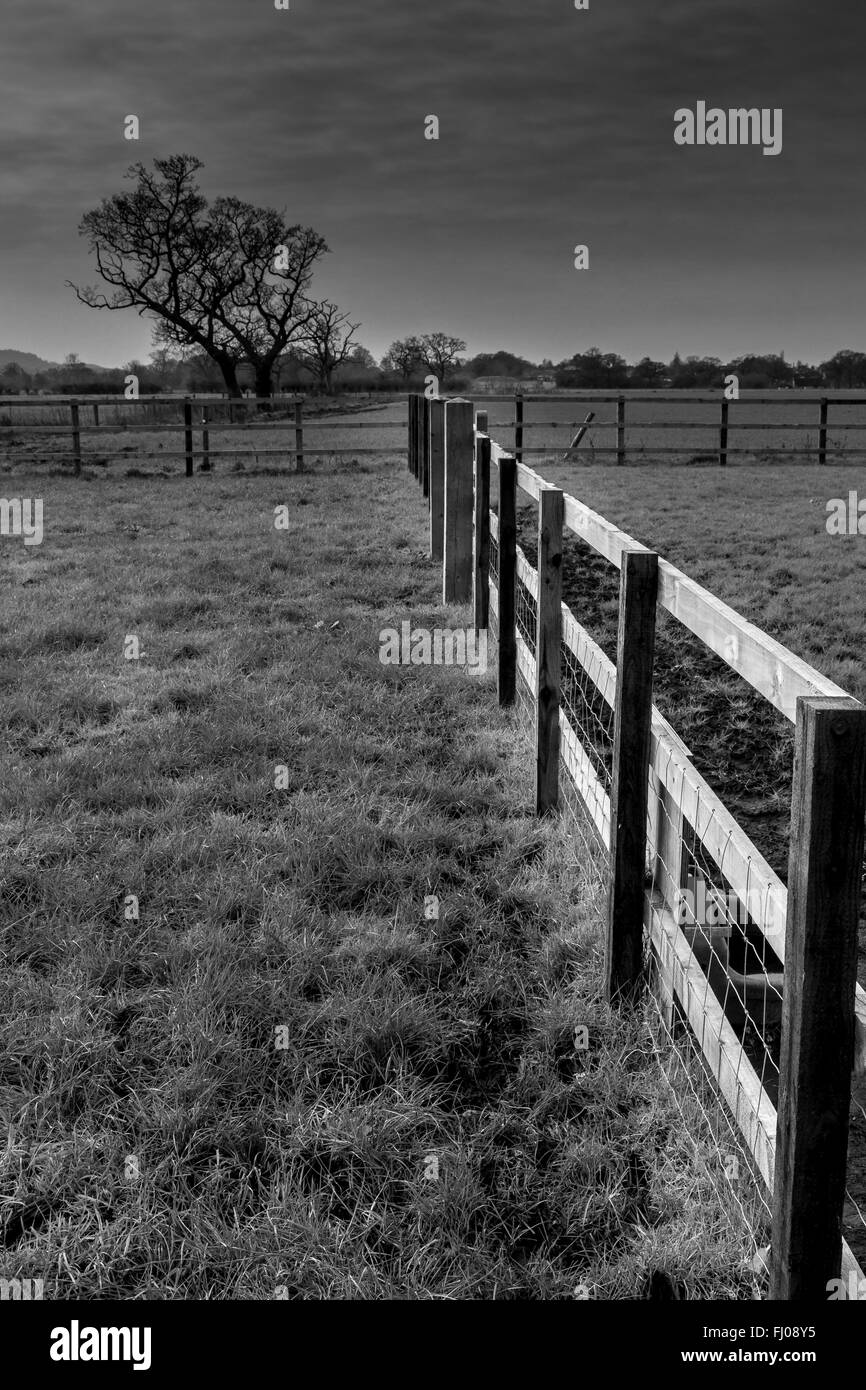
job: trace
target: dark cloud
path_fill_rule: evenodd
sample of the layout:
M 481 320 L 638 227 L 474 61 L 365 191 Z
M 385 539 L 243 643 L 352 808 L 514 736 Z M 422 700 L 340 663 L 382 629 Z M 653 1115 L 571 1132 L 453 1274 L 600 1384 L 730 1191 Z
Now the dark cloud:
M 97 315 L 77 305 L 62 281 L 94 278 L 76 227 L 84 210 L 119 188 L 128 163 L 185 149 L 204 159 L 203 188 L 273 204 L 321 230 L 333 248 L 320 281 L 364 322 L 364 338 L 378 354 L 396 334 L 439 326 L 460 333 L 478 348 L 504 344 L 534 356 L 560 356 L 593 342 L 631 354 L 779 347 L 810 357 L 866 341 L 861 287 L 864 95 L 859 69 L 866 15 L 846 1 L 733 0 L 592 0 L 586 13 L 564 0 L 296 0 L 285 13 L 262 0 L 149 0 L 147 6 L 90 0 L 85 7 L 45 0 L 4 15 L 0 152 L 4 174 L 0 346 L 15 345 L 56 357 L 73 348 L 92 361 L 147 354 L 149 331 L 136 315 Z M 777 159 L 743 148 L 680 149 L 673 144 L 673 111 L 701 99 L 718 106 L 782 107 L 785 146 Z M 142 119 L 138 145 L 122 140 L 122 119 L 131 112 Z M 572 247 L 590 243 L 591 271 L 572 270 Z M 441 119 L 440 141 L 423 140 L 423 118 L 433 112 Z

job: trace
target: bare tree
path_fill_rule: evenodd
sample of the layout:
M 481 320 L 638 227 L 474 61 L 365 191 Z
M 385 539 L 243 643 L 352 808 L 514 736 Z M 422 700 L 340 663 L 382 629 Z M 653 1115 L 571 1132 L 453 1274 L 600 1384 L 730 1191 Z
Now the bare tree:
M 213 203 L 212 218 L 220 243 L 229 247 L 228 275 L 213 277 L 220 304 L 216 317 L 230 328 L 244 360 L 254 367 L 256 396 L 269 397 L 275 365 L 290 346 L 301 346 L 320 306 L 306 296 L 315 262 L 328 250 L 325 240 L 311 228 L 287 224 L 282 215 L 271 209 L 254 207 L 235 198 L 219 198 Z M 242 284 L 234 284 L 234 267 L 243 267 Z
M 205 222 L 206 203 L 194 180 L 203 163 L 191 155 L 180 155 L 154 161 L 155 175 L 142 164 L 132 165 L 125 176 L 139 180 L 132 193 L 117 194 L 83 216 L 79 229 L 88 238 L 102 279 L 116 291 L 110 297 L 91 286 L 80 289 L 72 284 L 78 298 L 91 308 L 115 310 L 129 308 L 151 313 L 173 334 L 171 341 L 194 345 L 207 352 L 219 366 L 230 395 L 241 395 L 235 374 L 240 354 L 231 334 L 216 316 L 216 305 L 206 305 L 191 292 L 197 276 L 203 278 L 207 270 L 202 244 L 208 242 L 212 256 L 218 250 Z
M 445 382 L 449 371 L 460 362 L 460 355 L 466 352 L 466 343 L 460 339 L 441 332 L 436 332 L 424 335 L 420 340 L 423 362 L 438 379 L 441 384 Z
M 257 396 L 270 396 L 274 365 L 290 344 L 300 338 L 317 308 L 306 296 L 315 260 L 328 249 L 323 239 L 310 228 L 288 224 L 282 214 L 231 198 L 217 198 L 209 208 L 194 179 L 202 161 L 190 155 L 154 160 L 155 174 L 141 164 L 132 165 L 126 176 L 138 180 L 133 192 L 115 195 L 84 216 L 79 230 L 88 237 L 101 277 L 116 290 L 110 298 L 91 287 L 72 287 L 80 300 L 91 307 L 112 310 L 133 307 L 158 319 L 157 342 L 205 351 L 219 367 L 230 395 L 241 396 L 236 370 L 241 362 L 250 362 L 255 372 Z
M 395 340 L 390 346 L 382 362 L 383 370 L 396 372 L 406 380 L 414 373 L 425 365 L 425 360 L 421 340 L 416 336 L 410 336 L 401 340 Z
M 361 325 L 348 322 L 348 314 L 340 312 L 338 307 L 329 301 L 325 301 L 317 306 L 312 317 L 305 330 L 305 358 L 321 388 L 330 395 L 334 371 L 349 359 L 352 350 L 354 335 Z
M 361 344 L 356 344 L 350 353 L 348 358 L 348 362 L 367 369 L 376 369 L 377 364 L 372 352 Z

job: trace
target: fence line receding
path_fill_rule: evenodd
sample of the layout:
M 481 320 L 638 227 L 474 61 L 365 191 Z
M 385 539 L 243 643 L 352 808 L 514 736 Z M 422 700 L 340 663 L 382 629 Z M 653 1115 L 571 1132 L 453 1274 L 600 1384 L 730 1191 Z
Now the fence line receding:
M 829 1280 L 864 1276 L 842 1233 L 852 1075 L 866 1073 L 866 993 L 854 982 L 866 791 L 866 709 L 836 685 L 673 566 L 571 495 L 562 493 L 490 438 L 485 414 L 475 421 L 460 401 L 443 449 L 443 425 L 453 403 L 434 399 L 426 410 L 410 400 L 409 469 L 422 482 L 424 459 L 430 462 L 431 555 L 451 564 L 450 583 L 460 602 L 472 594 L 474 623 L 496 636 L 500 704 L 520 703 L 532 716 L 536 746 L 536 808 L 540 815 L 567 799 L 607 864 L 608 897 L 605 984 L 611 1002 L 626 1008 L 648 985 L 669 1033 L 685 1028 L 736 1130 L 771 1227 L 770 1296 L 793 1300 L 826 1297 Z M 789 885 L 785 886 L 697 769 L 688 748 L 651 701 L 656 610 L 670 613 L 796 726 Z M 613 663 L 559 596 L 562 531 L 571 533 L 621 571 L 617 663 Z M 517 544 L 516 493 L 519 488 L 538 504 L 538 569 Z M 460 478 L 450 480 L 451 496 L 463 494 L 467 449 L 472 451 L 475 485 L 463 518 L 434 500 L 449 490 L 449 454 Z M 481 505 L 497 480 L 498 509 Z

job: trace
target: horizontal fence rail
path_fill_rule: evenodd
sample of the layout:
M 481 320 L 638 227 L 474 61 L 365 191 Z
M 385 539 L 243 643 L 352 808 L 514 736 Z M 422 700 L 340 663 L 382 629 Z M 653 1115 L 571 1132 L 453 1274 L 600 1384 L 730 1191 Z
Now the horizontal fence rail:
M 866 996 L 854 976 L 866 794 L 866 710 L 838 687 L 663 559 L 573 497 L 560 492 L 489 437 L 485 413 L 476 421 L 473 551 L 467 567 L 478 574 L 483 548 L 488 624 L 497 641 L 500 704 L 520 703 L 534 721 L 538 758 L 535 807 L 540 814 L 556 803 L 546 758 L 556 736 L 562 793 L 577 806 L 608 865 L 609 900 L 605 982 L 612 1001 L 636 998 L 647 971 L 661 1019 L 671 1033 L 685 1025 L 736 1129 L 771 1223 L 771 1296 L 788 1299 L 825 1298 L 828 1280 L 864 1276 L 841 1232 L 851 1080 L 866 1075 Z M 654 608 L 671 613 L 795 725 L 796 752 L 788 890 L 698 770 L 687 746 L 651 701 Z M 545 567 L 557 544 L 559 506 L 564 527 L 621 571 L 618 659 L 612 662 L 561 599 L 556 627 L 551 626 Z M 539 543 L 536 569 L 516 541 L 515 506 L 517 488 L 538 503 L 539 541 L 548 526 L 547 552 Z M 554 682 L 540 670 L 539 655 L 557 630 L 561 666 Z M 477 490 L 490 496 L 484 468 L 498 472 L 499 509 L 488 509 L 485 527 Z
M 829 459 L 866 455 L 866 395 L 807 395 L 795 391 L 757 392 L 729 401 L 720 390 L 716 395 L 676 391 L 622 393 L 587 390 L 574 394 L 525 393 L 476 396 L 477 400 L 513 403 L 513 417 L 509 420 L 492 420 L 488 429 L 509 429 L 514 431 L 514 453 L 519 462 L 527 455 L 551 455 L 564 445 L 528 445 L 528 431 L 579 431 L 566 443 L 562 460 L 578 457 L 578 446 L 589 432 L 610 431 L 615 442 L 608 444 L 589 443 L 592 455 L 611 456 L 622 466 L 631 458 L 652 455 L 714 459 L 723 468 L 731 455 L 750 456 L 760 454 L 761 458 L 812 458 L 821 466 Z M 526 406 L 533 404 L 614 404 L 617 410 L 613 419 L 598 419 L 592 411 L 582 419 L 563 420 L 531 419 Z M 639 404 L 667 405 L 686 411 L 693 406 L 714 406 L 718 413 L 714 420 L 682 418 L 662 420 L 632 417 L 628 408 Z M 654 446 L 634 443 L 634 430 L 660 431 L 683 430 L 708 432 L 711 436 L 707 446 L 664 444 Z M 815 444 L 798 447 L 789 444 L 767 447 L 736 442 L 738 431 L 787 433 L 815 435 Z M 796 410 L 814 409 L 813 419 L 790 419 L 777 423 L 738 417 L 750 408 L 770 404 L 784 415 Z M 864 437 L 857 448 L 828 445 L 829 432 L 856 432 Z M 860 421 L 830 420 L 830 408 L 860 406 Z
M 336 445 L 312 448 L 304 441 L 309 432 L 404 431 L 405 423 L 401 419 L 359 420 L 344 418 L 350 407 L 311 417 L 303 415 L 304 398 L 295 396 L 244 397 L 212 396 L 167 397 L 160 395 L 139 396 L 128 400 L 121 396 L 102 395 L 95 397 L 56 397 L 0 398 L 0 441 L 23 434 L 37 438 L 59 435 L 71 438 L 71 459 L 76 475 L 88 458 L 82 448 L 82 437 L 172 434 L 183 438 L 183 448 L 165 448 L 160 444 L 156 453 L 119 456 L 127 462 L 184 458 L 187 477 L 193 476 L 195 456 L 200 456 L 202 472 L 212 471 L 212 460 L 222 458 L 281 458 L 293 461 L 300 472 L 306 458 L 355 456 L 371 457 L 403 454 L 403 441 L 373 447 Z M 211 432 L 243 434 L 293 432 L 293 443 L 278 447 L 216 448 L 211 445 Z M 2 423 L 3 411 L 21 407 L 49 411 L 62 408 L 69 411 L 69 423 Z M 100 419 L 100 411 L 116 410 L 124 417 L 137 407 L 150 407 L 155 414 L 178 413 L 176 421 L 160 423 L 156 418 L 136 422 L 123 418 L 112 424 Z M 85 407 L 92 412 L 92 423 L 81 416 Z
M 631 393 L 596 391 L 561 393 L 488 394 L 475 399 L 512 405 L 512 419 L 493 420 L 483 433 L 502 428 L 514 431 L 514 458 L 559 456 L 563 462 L 590 457 L 622 464 L 651 458 L 727 464 L 729 457 L 813 461 L 822 466 L 830 461 L 866 457 L 866 395 L 833 395 L 787 391 L 751 393 L 731 402 L 714 394 L 664 391 Z M 0 397 L 0 440 L 17 431 L 36 437 L 66 434 L 72 441 L 71 460 L 80 472 L 81 439 L 122 432 L 181 432 L 185 422 L 137 425 L 125 420 L 117 427 L 100 419 L 100 412 L 143 406 L 156 412 L 184 411 L 188 403 L 197 411 L 191 428 L 247 432 L 267 429 L 296 431 L 294 448 L 247 451 L 303 461 L 305 453 L 312 457 L 403 453 L 400 443 L 377 449 L 343 447 L 303 449 L 304 432 L 334 429 L 402 431 L 405 419 L 341 422 L 338 427 L 332 420 L 302 414 L 308 399 L 295 393 L 259 397 L 208 393 L 179 396 L 148 394 L 129 400 L 119 394 Z M 33 413 L 55 409 L 68 415 L 68 423 L 1 423 L 4 409 Z M 569 418 L 571 406 L 615 406 L 614 418 L 602 419 L 591 409 L 581 418 Z M 671 431 L 696 431 L 708 437 L 687 445 L 664 440 Z M 545 409 L 554 403 L 564 407 L 562 419 L 532 418 L 531 407 L 536 404 Z M 632 409 L 644 404 L 666 407 L 676 418 L 654 419 Z M 232 449 L 211 449 L 203 438 L 193 451 L 206 459 L 232 456 Z M 749 417 L 750 410 L 770 405 L 781 418 L 777 423 Z M 804 445 L 773 442 L 772 434 L 806 438 Z M 539 433 L 566 434 L 546 444 L 529 443 Z M 695 418 L 689 408 L 704 409 L 714 406 L 713 419 Z M 182 451 L 159 450 L 159 457 L 187 457 L 186 439 Z M 839 418 L 839 409 L 859 408 L 859 419 Z M 644 431 L 662 436 L 653 445 L 642 439 Z M 394 402 L 375 403 L 372 397 L 367 408 L 386 407 Z M 611 442 L 595 442 L 609 434 Z
M 659 560 L 658 602 L 788 718 L 794 722 L 798 697 L 822 695 L 843 698 L 848 694 L 663 558 Z M 646 550 L 641 544 L 581 502 L 565 494 L 565 525 L 568 530 L 620 569 L 623 552 Z M 543 478 L 525 465 L 518 465 L 518 480 L 520 487 L 536 500 L 547 485 Z M 498 447 L 491 452 L 494 462 L 499 455 Z

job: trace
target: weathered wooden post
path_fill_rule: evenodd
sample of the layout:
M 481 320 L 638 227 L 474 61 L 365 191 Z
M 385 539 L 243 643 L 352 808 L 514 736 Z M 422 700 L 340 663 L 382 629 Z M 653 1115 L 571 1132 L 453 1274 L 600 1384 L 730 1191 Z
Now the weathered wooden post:
M 79 412 L 79 402 L 73 399 L 70 403 L 72 426 L 73 460 L 74 466 L 74 473 L 77 477 L 81 472 L 81 446 Z
M 417 443 L 417 396 L 415 392 L 408 394 L 408 462 L 409 470 L 413 477 L 417 476 L 417 463 L 416 459 Z
M 605 992 L 609 1002 L 626 1003 L 636 999 L 642 983 L 643 902 L 645 885 L 649 763 L 651 748 L 652 691 L 658 573 L 658 555 L 637 549 L 622 551 L 614 724 L 610 841 L 610 873 L 605 964 Z
M 430 557 L 434 560 L 442 560 L 444 555 L 445 464 L 445 401 L 438 396 L 430 400 L 430 474 L 429 497 L 430 519 Z
M 619 395 L 616 402 L 617 412 L 616 422 L 617 436 L 617 465 L 624 465 L 626 456 L 625 433 L 625 399 L 623 395 Z
M 518 462 L 523 462 L 524 417 L 524 400 L 523 395 L 518 393 L 515 397 L 515 457 Z
M 185 446 L 185 471 L 187 477 L 193 477 L 194 465 L 193 425 L 192 418 L 192 399 L 188 396 L 184 402 L 184 424 Z
M 586 416 L 584 421 L 573 438 L 568 448 L 562 456 L 561 462 L 566 461 L 570 455 L 577 447 L 586 433 L 589 425 L 594 418 L 594 411 L 589 411 Z
M 209 456 L 209 440 L 208 417 L 207 407 L 203 406 L 201 415 L 202 435 L 202 461 L 200 467 L 201 471 L 211 471 L 211 464 Z
M 100 422 L 99 417 L 99 406 L 98 402 L 93 402 L 93 420 L 94 426 L 99 427 Z
M 467 603 L 472 597 L 473 452 L 473 406 L 469 400 L 451 399 L 445 405 L 445 490 L 443 578 L 443 603 Z
M 422 490 L 424 498 L 429 498 L 429 440 L 430 418 L 430 398 L 425 394 L 421 397 L 420 418 L 420 451 Z
M 820 399 L 819 432 L 819 438 L 818 461 L 819 465 L 826 465 L 827 435 L 828 399 L 825 397 Z
M 473 618 L 476 631 L 489 628 L 489 554 L 490 520 L 489 514 L 491 442 L 487 434 L 488 420 L 486 412 L 477 412 L 476 423 L 474 476 L 474 510 L 473 543 L 474 570 L 473 577 Z
M 295 455 L 296 459 L 296 472 L 304 472 L 303 413 L 303 400 L 296 400 L 294 404 Z
M 500 455 L 499 464 L 498 544 L 499 550 L 498 590 L 498 703 L 503 707 L 513 705 L 516 697 L 516 594 L 517 572 L 516 548 L 517 542 L 516 519 L 517 469 L 516 459 L 508 455 Z
M 540 494 L 538 521 L 538 590 L 536 644 L 536 815 L 541 816 L 557 807 L 559 790 L 560 727 L 560 674 L 562 615 L 562 539 L 564 516 L 564 497 L 561 489 L 547 488 Z
M 852 698 L 799 697 L 797 707 L 788 886 L 777 1141 L 774 1178 L 770 1298 L 784 1300 L 827 1300 L 829 1281 L 841 1276 L 841 1219 L 845 1196 L 851 1078 L 854 1050 L 854 1013 L 860 892 L 866 807 L 866 709 Z
M 718 462 L 720 467 L 725 467 L 727 463 L 728 414 L 729 403 L 727 399 L 723 398 L 721 402 L 720 413 L 720 426 Z
M 415 431 L 415 393 L 407 393 L 407 465 L 409 473 L 414 475 L 414 453 Z

